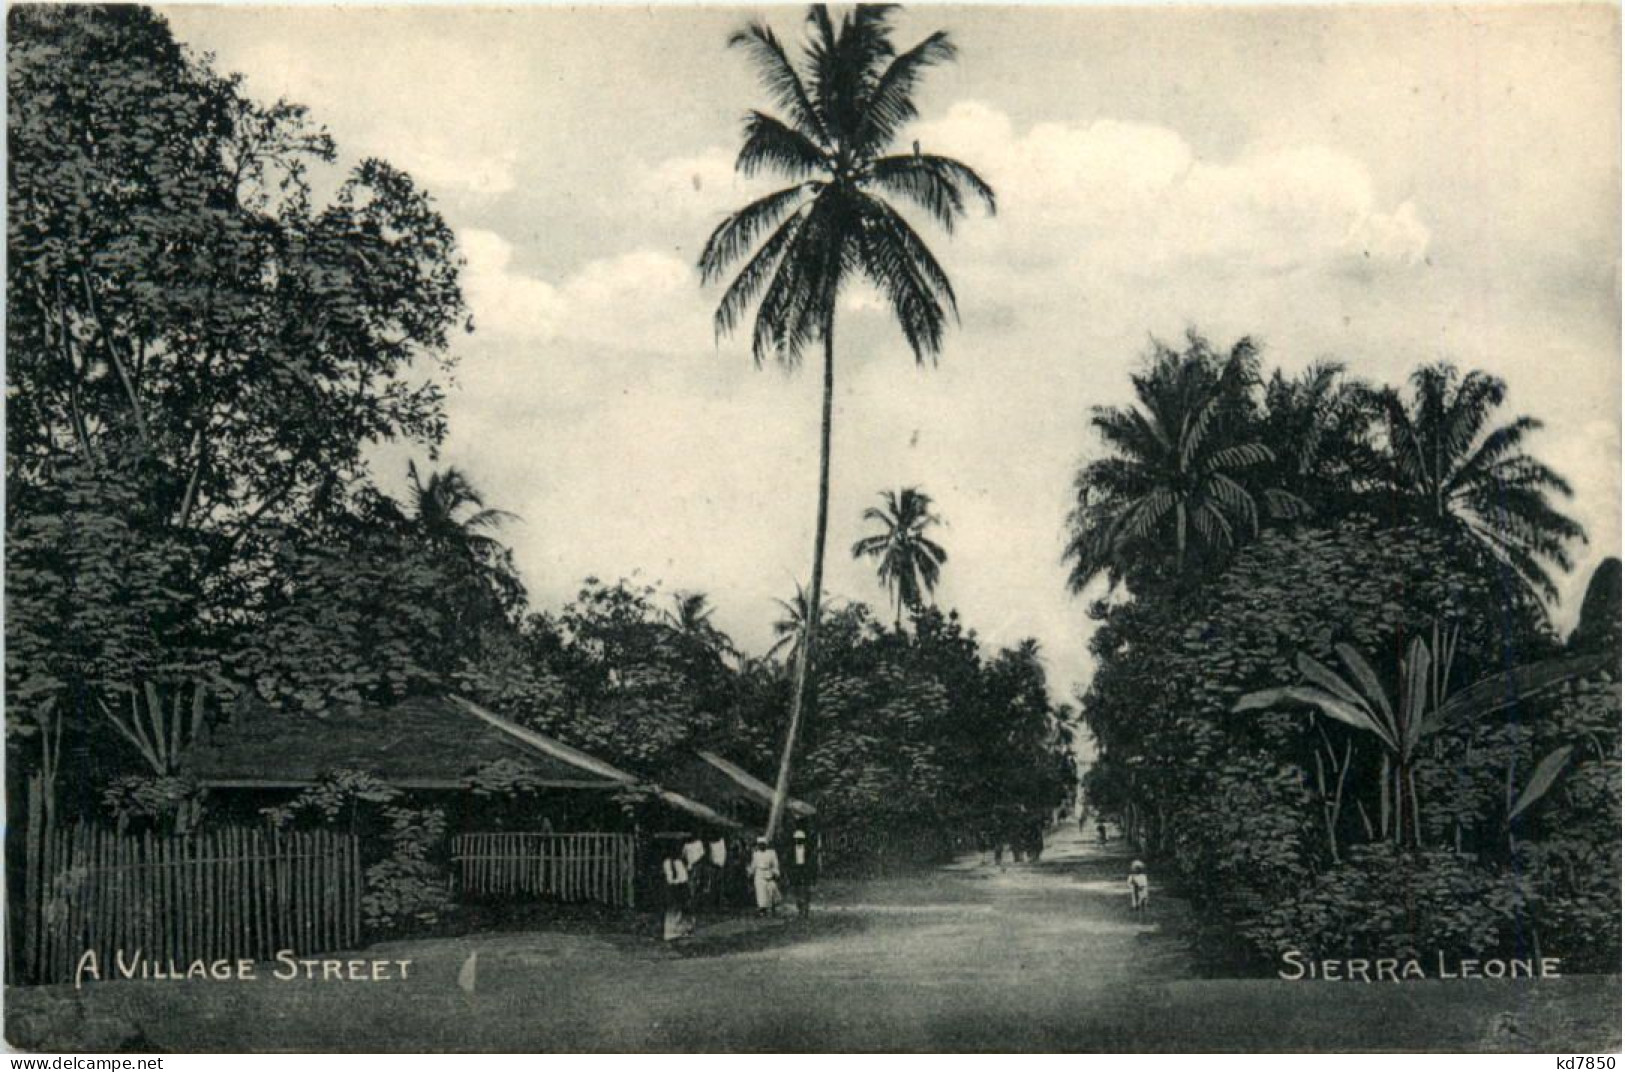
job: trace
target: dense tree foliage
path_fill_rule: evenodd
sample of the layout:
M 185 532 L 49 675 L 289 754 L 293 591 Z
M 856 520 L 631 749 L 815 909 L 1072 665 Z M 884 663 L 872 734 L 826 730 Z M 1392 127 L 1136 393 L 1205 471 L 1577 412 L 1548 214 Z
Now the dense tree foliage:
M 150 767 L 171 767 L 177 727 L 191 731 L 199 692 L 240 688 L 242 673 L 306 705 L 407 687 L 413 674 L 397 644 L 355 630 L 394 628 L 371 620 L 379 608 L 405 612 L 435 586 L 389 532 L 358 537 L 353 515 L 371 495 L 365 451 L 376 440 L 407 439 L 432 450 L 445 431 L 441 394 L 426 372 L 445 364 L 449 333 L 464 319 L 453 234 L 409 177 L 377 159 L 334 179 L 331 199 L 317 200 L 311 174 L 333 163 L 333 143 L 295 104 L 261 105 L 176 42 L 163 19 L 145 7 L 56 5 L 8 12 L 7 453 L 7 686 L 56 718 L 70 759 L 120 757 L 126 744 Z M 355 666 L 377 642 L 380 664 L 363 671 Z M 367 578 L 395 585 L 395 596 L 371 591 Z M 389 684 L 370 690 L 367 674 Z
M 1168 505 L 1159 528 L 1124 523 L 1102 504 L 1113 502 L 1132 521 L 1159 492 L 1148 482 L 1135 498 L 1099 499 L 1102 473 L 1145 466 L 1164 418 L 1119 411 L 1096 423 L 1110 452 L 1081 473 L 1072 552 L 1075 585 L 1103 572 L 1127 580 L 1127 591 L 1093 603 L 1095 673 L 1082 703 L 1099 755 L 1085 782 L 1092 801 L 1121 817 L 1129 836 L 1181 877 L 1225 949 L 1269 957 L 1289 949 L 1329 956 L 1418 949 L 1480 953 L 1523 950 L 1531 939 L 1582 958 L 1580 921 L 1612 936 L 1617 958 L 1619 885 L 1608 861 L 1618 859 L 1619 737 L 1617 565 L 1604 570 L 1569 646 L 1554 636 L 1539 597 L 1543 578 L 1512 561 L 1568 564 L 1563 542 L 1581 535 L 1542 496 L 1567 491 L 1560 478 L 1520 451 L 1528 419 L 1485 431 L 1505 388 L 1491 377 L 1432 365 L 1417 373 L 1409 406 L 1396 391 L 1346 381 L 1336 366 L 1227 381 L 1196 336 L 1183 354 L 1159 346 L 1135 386 L 1148 410 L 1151 382 L 1205 381 L 1179 422 L 1267 452 L 1236 479 L 1231 504 L 1290 494 L 1286 510 L 1256 510 L 1257 534 L 1202 546 L 1207 554 L 1184 562 Z M 1163 470 L 1170 505 L 1198 493 L 1201 469 L 1182 479 L 1171 465 Z M 1498 514 L 1473 508 L 1508 487 L 1510 510 Z M 1499 463 L 1510 466 L 1507 487 L 1496 484 Z

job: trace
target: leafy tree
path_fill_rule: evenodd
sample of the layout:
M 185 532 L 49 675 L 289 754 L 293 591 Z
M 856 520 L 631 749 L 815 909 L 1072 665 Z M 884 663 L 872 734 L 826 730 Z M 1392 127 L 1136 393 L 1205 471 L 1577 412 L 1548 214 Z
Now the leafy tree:
M 573 602 L 555 617 L 531 616 L 517 636 L 497 637 L 459 679 L 462 688 L 506 714 L 575 746 L 656 777 L 671 759 L 689 748 L 713 744 L 730 703 L 733 677 L 714 646 L 676 628 L 670 615 L 658 608 L 656 587 L 625 580 L 610 584 L 588 577 Z M 717 643 L 732 643 L 719 630 Z
M 892 5 L 860 5 L 836 23 L 825 5 L 813 5 L 798 67 L 768 26 L 757 22 L 732 37 L 729 44 L 747 49 L 784 120 L 757 110 L 748 114 L 736 167 L 748 177 L 766 168 L 793 184 L 751 203 L 724 220 L 710 235 L 699 261 L 705 282 L 719 281 L 733 264 L 750 255 L 722 297 L 714 320 L 719 334 L 733 331 L 759 297 L 751 350 L 758 365 L 772 358 L 789 368 L 799 364 L 804 347 L 820 339 L 824 350 L 819 489 L 808 619 L 818 620 L 827 532 L 835 315 L 840 288 L 855 277 L 867 278 L 886 298 L 918 363 L 937 357 L 946 319 L 957 303 L 946 274 L 920 237 L 883 195 L 903 198 L 923 210 L 950 232 L 969 195 L 980 198 L 991 212 L 995 205 L 993 190 L 958 160 L 920 152 L 890 155 L 887 151 L 904 126 L 918 115 L 913 95 L 926 69 L 954 58 L 956 50 L 945 32 L 935 33 L 901 53 L 892 42 Z M 813 634 L 800 652 L 791 716 L 767 833 L 776 831 L 788 787 L 794 744 L 809 690 L 816 643 Z
M 199 696 L 216 701 L 220 672 L 240 669 L 245 639 L 289 627 L 289 600 L 317 578 L 353 589 L 368 567 L 314 562 L 343 532 L 366 473 L 366 444 L 400 437 L 432 447 L 445 432 L 441 392 L 430 379 L 463 312 L 453 234 L 409 177 L 378 160 L 364 160 L 320 202 L 310 175 L 334 160 L 333 142 L 294 104 L 262 105 L 175 41 L 162 17 L 140 6 L 38 6 L 8 11 L 7 431 L 7 679 L 58 721 L 44 734 L 79 771 L 142 764 L 164 775 L 197 722 Z
M 1551 600 L 1557 593 L 1547 568 L 1572 569 L 1569 544 L 1585 540 L 1583 527 L 1550 505 L 1551 495 L 1572 496 L 1570 485 L 1556 472 L 1523 451 L 1525 437 L 1543 425 L 1527 415 L 1491 428 L 1494 411 L 1506 400 L 1505 381 L 1476 369 L 1463 374 L 1450 363 L 1420 367 L 1411 375 L 1409 401 L 1391 387 L 1370 393 L 1370 403 L 1379 412 L 1383 433 L 1376 483 L 1411 517 L 1469 532 L 1534 592 Z
M 903 609 L 919 610 L 934 590 L 948 554 L 924 533 L 942 522 L 932 511 L 931 497 L 913 487 L 905 487 L 896 492 L 888 491 L 881 493 L 885 509 L 871 507 L 864 512 L 863 519 L 880 524 L 882 531 L 858 540 L 852 547 L 853 558 L 869 557 L 877 560 L 879 579 L 891 594 L 895 609 L 894 621 L 900 627 Z
M 1619 558 L 1609 557 L 1602 560 L 1595 569 L 1585 591 L 1576 628 L 1570 638 L 1569 645 L 1573 650 L 1588 650 L 1601 649 L 1618 652 L 1620 648 L 1621 586 L 1621 564 Z
M 1116 583 L 1138 570 L 1154 576 L 1170 571 L 1176 577 L 1200 563 L 1216 566 L 1259 527 L 1259 498 L 1247 485 L 1246 471 L 1274 460 L 1274 451 L 1257 439 L 1248 391 L 1257 371 L 1252 341 L 1241 339 L 1225 357 L 1214 352 L 1204 339 L 1192 334 L 1183 353 L 1156 343 L 1147 368 L 1130 376 L 1138 404 L 1126 408 L 1096 407 L 1090 423 L 1112 452 L 1083 466 L 1075 480 L 1076 504 L 1069 518 L 1071 533 L 1065 556 L 1071 563 L 1070 584 L 1075 593 L 1103 574 Z M 1271 508 L 1296 511 L 1302 504 L 1287 492 L 1271 488 L 1262 494 Z
M 68 458 L 133 483 L 146 526 L 186 532 L 208 550 L 192 587 L 221 614 L 251 603 L 282 533 L 342 506 L 345 489 L 366 475 L 365 443 L 397 437 L 433 445 L 445 432 L 441 391 L 422 373 L 443 364 L 449 331 L 463 316 L 454 234 L 408 177 L 379 159 L 361 162 L 324 205 L 315 199 L 308 174 L 333 160 L 332 142 L 295 104 L 260 105 L 175 42 L 161 16 L 138 6 L 38 6 L 10 11 L 7 72 L 9 146 L 7 376 L 14 409 L 7 423 L 8 487 L 26 512 L 33 490 L 51 484 Z

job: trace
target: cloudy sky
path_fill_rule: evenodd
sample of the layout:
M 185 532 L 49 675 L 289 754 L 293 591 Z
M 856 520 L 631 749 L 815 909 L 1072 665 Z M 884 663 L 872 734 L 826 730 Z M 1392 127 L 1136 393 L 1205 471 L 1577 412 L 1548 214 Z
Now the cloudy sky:
M 1153 336 L 1176 340 L 1192 325 L 1222 344 L 1253 334 L 1270 362 L 1292 369 L 1333 357 L 1362 377 L 1390 382 L 1441 356 L 1506 377 L 1512 409 L 1547 421 L 1532 448 L 1574 482 L 1573 512 L 1593 535 L 1557 615 L 1569 623 L 1590 565 L 1619 549 L 1619 23 L 1614 7 L 910 8 L 898 22 L 905 43 L 947 27 L 963 50 L 959 63 L 928 78 L 912 139 L 974 165 L 999 192 L 1000 214 L 932 239 L 960 294 L 963 319 L 936 368 L 919 369 L 871 299 L 854 292 L 839 324 L 829 586 L 838 597 L 881 600 L 870 567 L 848 559 L 863 510 L 882 488 L 919 484 L 938 500 L 950 559 L 940 594 L 995 644 L 1037 636 L 1059 691 L 1087 678 L 1083 602 L 1066 595 L 1061 555 L 1071 473 L 1097 447 L 1085 430 L 1090 407 L 1127 401 L 1127 377 Z M 719 623 L 751 650 L 765 647 L 776 606 L 809 571 L 817 465 L 817 375 L 753 370 L 744 340 L 714 341 L 709 317 L 718 293 L 702 288 L 692 264 L 710 228 L 756 189 L 731 173 L 742 112 L 768 104 L 743 56 L 723 47 L 729 32 L 759 13 L 792 39 L 801 30 L 798 9 L 280 9 L 166 8 L 178 36 L 246 76 L 250 93 L 306 102 L 350 158 L 378 154 L 406 168 L 432 191 L 461 241 L 476 332 L 460 340 L 444 462 L 464 468 L 494 502 L 523 516 L 507 533 L 537 605 L 559 606 L 587 575 L 631 575 L 713 595 Z M 383 456 L 387 476 L 404 469 L 404 456 Z

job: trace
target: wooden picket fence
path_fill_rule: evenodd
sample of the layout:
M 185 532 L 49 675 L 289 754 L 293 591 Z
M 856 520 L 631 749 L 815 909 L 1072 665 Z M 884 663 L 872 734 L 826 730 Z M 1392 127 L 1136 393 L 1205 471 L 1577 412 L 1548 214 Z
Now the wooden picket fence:
M 479 895 L 527 895 L 567 902 L 592 902 L 621 907 L 634 907 L 635 839 L 631 834 L 586 832 L 580 833 L 473 833 L 454 837 L 453 853 L 463 892 Z
M 122 835 L 110 829 L 80 823 L 55 830 L 47 828 L 30 838 L 22 957 L 27 979 L 41 983 L 69 982 L 84 952 L 96 951 L 103 979 L 117 977 L 115 958 L 121 950 L 127 965 L 138 955 L 167 972 L 171 961 L 182 973 L 195 960 L 241 959 L 272 960 L 278 950 L 289 949 L 299 956 L 355 948 L 360 944 L 363 883 L 358 838 L 324 831 L 278 833 L 255 828 L 227 827 L 181 837 Z

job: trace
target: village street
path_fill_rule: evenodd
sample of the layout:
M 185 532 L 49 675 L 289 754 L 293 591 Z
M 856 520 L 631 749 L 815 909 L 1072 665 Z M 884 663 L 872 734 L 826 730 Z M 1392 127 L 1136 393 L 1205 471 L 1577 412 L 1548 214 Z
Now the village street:
M 643 936 L 516 932 L 379 945 L 364 955 L 412 960 L 408 979 L 382 982 L 273 982 L 268 968 L 253 982 L 124 982 L 10 991 L 9 1034 L 15 1043 L 81 1032 L 87 1043 L 176 1050 L 1005 1050 L 1563 1049 L 1565 1039 L 1618 1037 L 1619 989 L 1616 977 L 1368 985 L 1198 978 L 1178 936 L 1186 909 L 1153 883 L 1150 912 L 1132 917 L 1122 885 L 1127 861 L 1115 845 L 1100 848 L 1062 827 L 1039 863 L 996 868 L 977 858 L 909 877 L 828 884 L 811 923 L 712 923 L 686 948 L 670 948 Z

